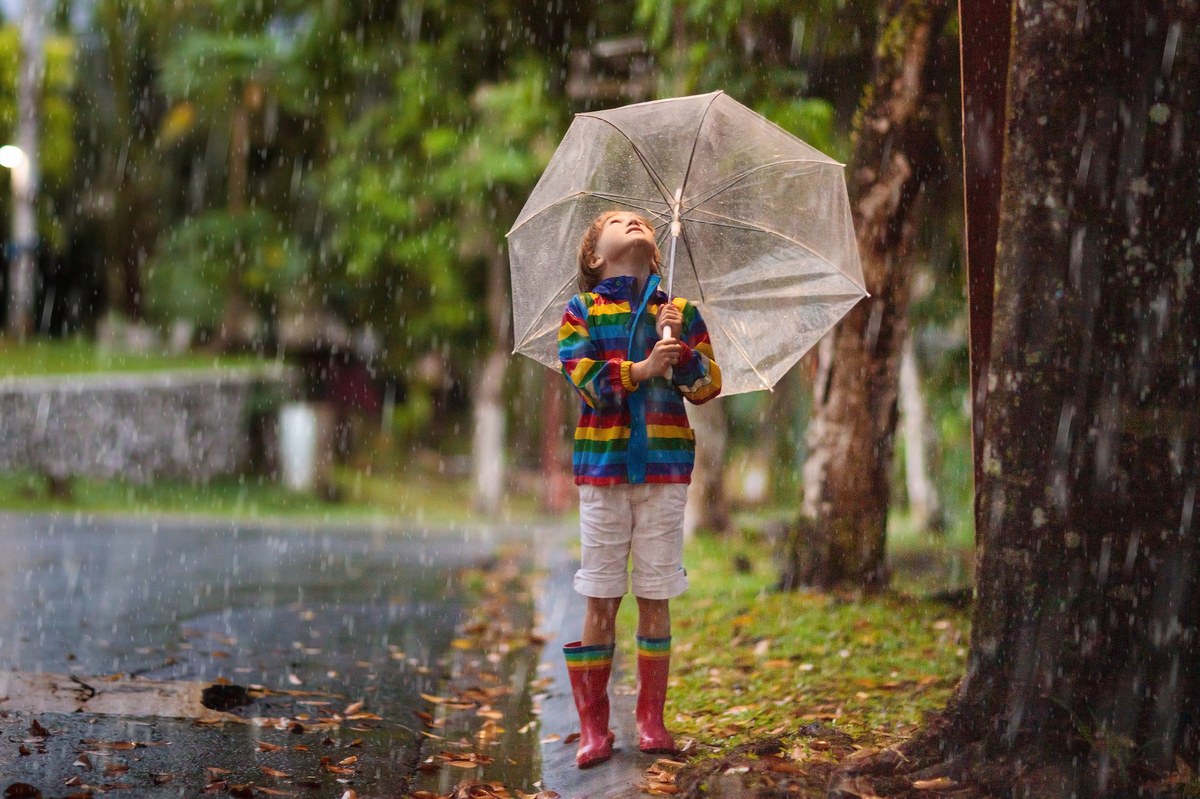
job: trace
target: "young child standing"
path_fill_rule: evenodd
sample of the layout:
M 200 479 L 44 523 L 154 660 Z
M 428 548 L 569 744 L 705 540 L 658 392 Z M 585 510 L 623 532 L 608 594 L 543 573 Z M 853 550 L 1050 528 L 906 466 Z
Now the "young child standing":
M 615 737 L 609 728 L 608 684 L 615 643 L 615 616 L 630 583 L 628 563 L 632 555 L 632 591 L 638 603 L 637 646 L 638 691 L 636 717 L 640 749 L 645 752 L 673 752 L 676 746 L 663 721 L 670 653 L 669 599 L 682 593 L 689 583 L 682 562 L 683 514 L 694 458 L 694 438 L 682 400 L 700 404 L 720 394 L 721 376 L 699 309 L 682 298 L 670 299 L 659 287 L 659 252 L 650 223 L 632 212 L 610 211 L 595 219 L 582 237 L 578 259 L 580 292 L 567 303 L 559 333 L 558 348 L 562 371 L 582 399 L 581 414 L 574 436 L 573 473 L 580 492 L 581 566 L 574 576 L 574 589 L 586 598 L 587 606 L 581 640 L 563 646 L 582 732 L 575 760 L 581 769 L 609 759 Z M 664 328 L 669 326 L 672 338 L 663 339 Z

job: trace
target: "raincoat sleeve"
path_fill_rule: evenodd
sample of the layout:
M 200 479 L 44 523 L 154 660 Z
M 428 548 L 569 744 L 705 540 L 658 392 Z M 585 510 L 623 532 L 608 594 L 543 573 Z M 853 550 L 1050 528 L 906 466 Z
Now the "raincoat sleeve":
M 676 298 L 672 301 L 680 308 L 683 317 L 682 334 L 678 337 L 682 347 L 680 360 L 673 368 L 672 383 L 685 399 L 697 405 L 701 404 L 717 396 L 721 389 L 721 370 L 715 359 L 706 325 L 697 307 L 681 298 Z
M 594 409 L 619 409 L 627 394 L 637 386 L 631 382 L 629 370 L 633 364 L 620 353 L 601 353 L 597 344 L 590 336 L 587 322 L 588 310 L 581 297 L 577 295 L 568 302 L 558 334 L 558 354 L 562 372 L 586 403 Z

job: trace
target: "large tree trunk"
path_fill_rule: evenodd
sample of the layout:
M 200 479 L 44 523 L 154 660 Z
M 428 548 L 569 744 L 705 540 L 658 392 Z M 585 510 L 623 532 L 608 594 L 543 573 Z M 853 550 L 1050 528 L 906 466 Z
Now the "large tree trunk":
M 866 286 L 872 296 L 855 307 L 827 337 L 819 351 L 821 360 L 808 436 L 809 455 L 804 467 L 804 512 L 812 535 L 793 538 L 813 551 L 796 557 L 808 563 L 800 581 L 823 589 L 843 585 L 875 590 L 887 585 L 884 549 L 897 404 L 899 357 L 905 333 L 909 301 L 911 249 L 916 228 L 914 218 L 923 183 L 939 156 L 928 108 L 936 102 L 929 88 L 928 62 L 950 10 L 945 0 L 884 0 L 873 82 L 865 92 L 866 110 L 856 122 L 856 141 L 848 187 Z
M 1015 5 L 996 297 L 978 524 L 977 595 L 967 672 L 944 714 L 903 746 L 904 771 L 977 783 L 995 796 L 1129 796 L 1177 765 L 1200 769 L 1200 548 L 1196 518 L 1200 455 L 1200 291 L 1194 272 L 1200 204 L 1200 5 L 1193 0 L 1166 0 L 1152 8 L 1119 0 L 1036 0 Z M 900 758 L 880 757 L 853 770 L 887 771 Z

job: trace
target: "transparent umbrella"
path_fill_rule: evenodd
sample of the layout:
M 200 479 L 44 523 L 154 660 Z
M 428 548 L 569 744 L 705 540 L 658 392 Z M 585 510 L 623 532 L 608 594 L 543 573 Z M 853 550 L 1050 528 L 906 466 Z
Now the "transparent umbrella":
M 707 94 L 640 103 L 609 110 L 578 114 L 508 234 L 511 271 L 515 350 L 557 370 L 557 334 L 564 306 L 576 292 L 576 247 L 591 220 L 608 209 L 635 210 L 651 221 L 668 266 L 663 285 L 668 294 L 686 297 L 699 307 L 723 372 L 723 395 L 770 388 L 856 303 L 866 295 L 841 164 L 719 91 Z

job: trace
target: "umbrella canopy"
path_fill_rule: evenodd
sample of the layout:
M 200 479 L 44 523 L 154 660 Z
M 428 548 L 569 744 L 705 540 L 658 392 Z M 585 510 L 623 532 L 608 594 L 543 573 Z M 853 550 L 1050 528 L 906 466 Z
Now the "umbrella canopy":
M 664 258 L 671 249 L 673 220 L 678 237 L 672 273 L 664 276 L 664 288 L 695 303 L 704 318 L 723 377 L 723 395 L 770 388 L 865 294 L 842 165 L 719 91 L 713 93 L 636 104 L 577 115 L 509 233 L 515 350 L 557 370 L 557 334 L 564 306 L 576 292 L 576 248 L 587 226 L 602 212 L 615 209 L 639 212 L 653 223 Z

